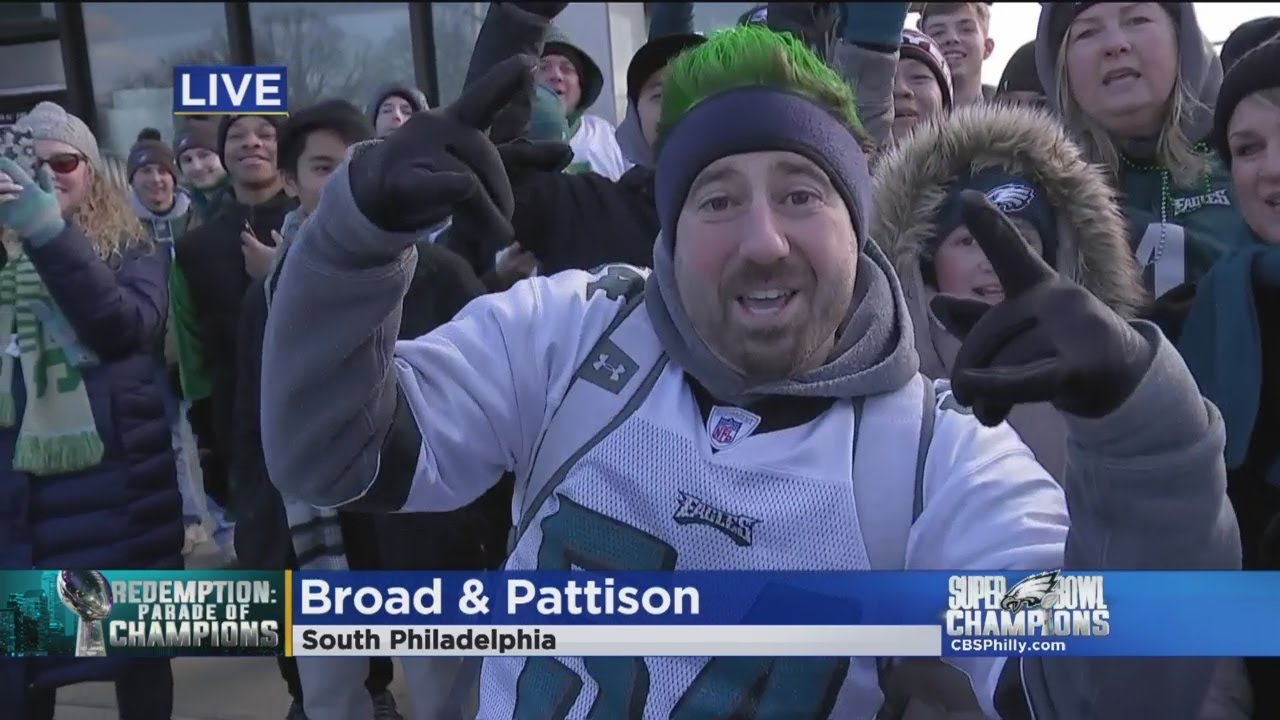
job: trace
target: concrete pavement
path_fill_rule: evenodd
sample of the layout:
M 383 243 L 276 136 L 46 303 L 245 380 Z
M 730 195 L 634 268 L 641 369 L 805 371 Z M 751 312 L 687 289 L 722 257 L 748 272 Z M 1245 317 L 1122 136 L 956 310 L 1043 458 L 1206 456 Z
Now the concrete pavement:
M 175 683 L 173 720 L 284 720 L 291 701 L 274 658 L 177 658 L 172 663 Z M 85 683 L 59 688 L 56 720 L 118 720 L 114 686 L 110 683 Z M 206 542 L 187 557 L 187 568 L 206 569 L 218 566 L 216 546 Z M 397 662 L 396 674 L 391 689 L 403 714 L 409 717 L 410 703 L 403 681 L 403 674 Z

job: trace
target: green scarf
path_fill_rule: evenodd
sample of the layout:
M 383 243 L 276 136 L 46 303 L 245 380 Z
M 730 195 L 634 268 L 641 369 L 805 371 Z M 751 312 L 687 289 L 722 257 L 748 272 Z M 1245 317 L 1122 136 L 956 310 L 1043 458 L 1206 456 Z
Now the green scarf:
M 1262 329 L 1254 302 L 1254 289 L 1256 285 L 1280 286 L 1280 248 L 1256 242 L 1239 249 L 1221 259 L 1199 280 L 1194 301 L 1182 327 L 1177 347 L 1205 397 L 1217 406 L 1223 418 L 1226 430 L 1225 460 L 1228 470 L 1238 469 L 1245 461 L 1259 409 L 1262 378 L 1266 370 L 1262 364 Z M 1280 485 L 1280 466 L 1268 470 L 1268 479 Z
M 30 259 L 19 251 L 0 272 L 0 337 L 15 334 L 26 388 L 26 399 L 12 464 L 14 470 L 45 476 L 85 469 L 101 463 L 104 453 L 104 445 L 96 427 L 89 399 L 80 369 L 70 361 L 54 335 L 61 330 L 58 322 L 43 322 L 33 307 L 56 308 Z M 14 427 L 16 411 L 13 387 L 15 358 L 8 350 L 0 353 L 0 428 Z M 61 317 L 59 313 L 42 313 L 51 320 Z

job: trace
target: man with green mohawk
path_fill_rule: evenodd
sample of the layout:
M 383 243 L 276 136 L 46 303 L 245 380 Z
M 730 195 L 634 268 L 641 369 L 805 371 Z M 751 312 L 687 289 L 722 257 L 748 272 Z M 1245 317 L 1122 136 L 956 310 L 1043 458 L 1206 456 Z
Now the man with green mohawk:
M 828 571 L 987 568 L 1040 572 L 1048 568 L 1232 568 L 1241 560 L 1236 525 L 1226 498 L 1221 420 L 1155 326 L 1120 319 L 1082 288 L 1055 275 L 983 196 L 965 195 L 963 217 L 1002 279 L 1008 297 L 978 319 L 968 306 L 947 306 L 974 321 L 949 385 L 921 377 L 905 298 L 890 264 L 868 236 L 871 180 L 851 89 L 797 40 L 756 26 L 721 31 L 677 58 L 666 81 L 657 147 L 655 201 L 661 225 L 652 272 L 621 265 L 535 277 L 472 302 L 454 321 L 418 339 L 396 343 L 400 305 L 412 274 L 415 238 L 446 216 L 468 214 L 509 235 L 513 202 L 499 154 L 483 131 L 526 80 L 532 58 L 517 57 L 494 67 L 449 108 L 417 114 L 393 137 L 356 150 L 336 174 L 280 277 L 267 327 L 262 376 L 262 438 L 270 475 L 284 494 L 320 506 L 377 512 L 450 510 L 474 501 L 509 471 L 517 474 L 508 570 L 678 571 L 683 570 Z M 480 718 L 874 718 L 885 700 L 876 657 L 499 658 L 482 659 Z M 945 709 L 1005 718 L 1194 717 L 1212 675 L 1212 659 L 948 658 L 963 678 L 969 705 Z M 1014 405 L 1048 401 L 1063 410 L 1071 436 L 1065 492 L 1040 465 L 1003 418 Z M 790 587 L 777 589 L 795 608 L 832 600 Z

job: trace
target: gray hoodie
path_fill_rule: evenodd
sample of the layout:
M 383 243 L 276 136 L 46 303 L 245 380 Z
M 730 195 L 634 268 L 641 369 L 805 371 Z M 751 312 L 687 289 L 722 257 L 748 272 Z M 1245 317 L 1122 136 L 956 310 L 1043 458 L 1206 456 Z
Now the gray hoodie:
M 268 467 L 284 493 L 321 505 L 347 504 L 385 511 L 401 508 L 417 486 L 404 487 L 405 469 L 386 471 L 396 457 L 430 467 L 436 459 L 417 423 L 439 421 L 430 431 L 447 433 L 450 407 L 440 407 L 438 419 L 419 408 L 417 420 L 406 405 L 426 387 L 451 386 L 456 379 L 415 366 L 412 375 L 422 387 L 402 387 L 395 350 L 402 301 L 415 265 L 414 234 L 382 232 L 359 213 L 351 193 L 347 163 L 327 183 L 316 217 L 302 226 L 281 274 L 265 335 L 262 386 L 262 438 Z M 1152 324 L 1134 324 L 1157 349 L 1153 364 L 1131 397 L 1110 416 L 1094 420 L 1065 417 L 1070 440 L 1065 484 L 1071 515 L 1064 551 L 1064 567 L 1071 569 L 1239 569 L 1239 533 L 1225 490 L 1224 435 L 1220 414 L 1203 400 L 1180 357 Z M 1188 717 L 1205 702 L 1215 665 L 1213 659 L 1029 658 L 1004 666 L 1009 690 L 996 699 L 1005 717 L 1024 717 L 1029 702 L 1038 720 L 1077 720 L 1081 718 Z M 784 393 L 848 397 L 883 392 L 909 381 L 915 369 L 877 372 L 874 360 L 914 354 L 909 316 L 892 272 L 875 272 L 867 266 L 888 269 L 887 259 L 869 246 L 862 264 L 873 284 L 882 281 L 879 320 L 867 323 L 871 333 L 889 332 L 871 342 L 843 336 L 832 360 L 812 377 L 785 384 Z M 512 384 L 502 377 L 472 388 L 509 413 L 513 405 L 548 403 L 547 398 L 504 396 Z M 509 447 L 530 451 L 537 437 L 501 438 Z M 652 304 L 670 296 L 660 287 L 645 300 Z M 564 343 L 594 343 L 594 338 L 565 338 Z M 541 310 L 530 307 L 528 322 L 537 322 Z M 434 481 L 425 481 L 424 491 L 440 492 Z M 449 496 L 439 502 L 462 503 L 466 498 Z M 665 275 L 655 271 L 656 285 L 663 285 Z M 445 328 L 468 322 L 466 314 Z M 382 481 L 393 475 L 401 485 Z
M 161 214 L 148 209 L 137 196 L 136 192 L 130 186 L 128 196 L 130 207 L 147 228 L 153 239 L 163 242 L 172 243 L 178 240 L 190 226 L 192 218 L 187 215 L 192 208 L 192 200 L 182 188 L 175 189 L 174 205 L 168 212 Z

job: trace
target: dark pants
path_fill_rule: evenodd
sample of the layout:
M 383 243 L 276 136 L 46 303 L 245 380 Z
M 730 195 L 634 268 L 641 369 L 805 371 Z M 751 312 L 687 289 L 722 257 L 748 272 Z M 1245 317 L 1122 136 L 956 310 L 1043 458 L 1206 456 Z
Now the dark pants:
M 353 570 L 377 569 L 378 564 L 376 539 L 373 516 L 339 513 L 339 520 L 349 567 Z M 392 659 L 387 657 L 370 658 L 369 673 L 364 684 L 373 697 L 386 692 L 394 677 L 394 667 Z M 294 701 L 301 703 L 303 694 L 295 658 L 279 657 L 278 662 L 281 674 Z M 290 552 L 289 567 L 297 569 L 296 557 Z
M 118 712 L 120 720 L 171 720 L 173 709 L 173 675 L 169 659 L 144 659 L 130 661 L 122 676 L 115 682 Z M 29 690 L 26 700 L 26 720 L 54 720 L 57 689 Z
M 375 697 L 387 691 L 393 679 L 394 673 L 394 667 L 392 659 L 387 657 L 375 657 L 370 659 L 369 673 L 365 681 L 365 685 L 371 696 Z M 289 694 L 295 702 L 302 703 L 302 691 L 296 659 L 291 657 L 279 657 L 277 659 L 281 675 L 286 683 Z

